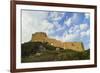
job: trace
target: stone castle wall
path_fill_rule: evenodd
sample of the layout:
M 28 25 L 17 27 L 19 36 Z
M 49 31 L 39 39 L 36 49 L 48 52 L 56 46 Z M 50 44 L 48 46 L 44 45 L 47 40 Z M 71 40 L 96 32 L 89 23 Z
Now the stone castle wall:
M 35 42 L 47 42 L 52 45 L 59 48 L 70 49 L 72 50 L 81 52 L 84 51 L 84 47 L 82 42 L 62 42 L 58 40 L 49 38 L 47 37 L 46 33 L 40 32 L 36 32 L 38 33 L 32 34 L 32 40 L 30 41 Z

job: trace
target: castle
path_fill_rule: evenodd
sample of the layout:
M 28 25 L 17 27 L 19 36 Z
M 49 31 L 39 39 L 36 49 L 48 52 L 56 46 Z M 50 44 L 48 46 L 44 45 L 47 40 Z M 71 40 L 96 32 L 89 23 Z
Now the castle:
M 32 38 L 31 41 L 34 42 L 46 42 L 51 45 L 59 48 L 70 49 L 75 51 L 82 52 L 84 51 L 84 47 L 82 42 L 64 42 L 54 39 L 48 37 L 46 33 L 42 32 L 37 32 L 34 34 L 32 34 Z

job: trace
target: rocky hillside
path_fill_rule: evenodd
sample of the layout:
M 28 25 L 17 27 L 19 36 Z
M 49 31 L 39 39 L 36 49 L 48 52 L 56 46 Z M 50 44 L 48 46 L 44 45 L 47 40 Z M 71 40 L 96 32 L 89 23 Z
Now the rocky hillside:
M 22 63 L 31 62 L 37 62 L 52 61 L 57 61 L 72 60 L 83 60 L 90 59 L 90 50 L 88 50 L 81 52 L 74 51 L 70 49 L 67 49 L 56 47 L 47 43 L 48 42 L 28 42 L 21 45 L 21 61 Z

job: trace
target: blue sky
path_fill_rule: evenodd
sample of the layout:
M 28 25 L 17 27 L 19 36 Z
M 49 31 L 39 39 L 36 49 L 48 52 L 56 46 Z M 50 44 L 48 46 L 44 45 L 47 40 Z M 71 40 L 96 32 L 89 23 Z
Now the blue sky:
M 47 34 L 50 38 L 54 38 L 58 40 L 60 40 L 64 42 L 83 42 L 84 46 L 86 49 L 90 48 L 89 43 L 90 45 L 90 15 L 89 13 L 79 12 L 69 12 L 53 11 L 41 11 L 37 10 L 39 11 L 31 10 L 24 10 L 20 11 L 22 12 L 22 43 L 25 42 L 29 41 L 31 39 L 31 35 L 35 33 L 36 32 L 43 32 L 47 33 Z

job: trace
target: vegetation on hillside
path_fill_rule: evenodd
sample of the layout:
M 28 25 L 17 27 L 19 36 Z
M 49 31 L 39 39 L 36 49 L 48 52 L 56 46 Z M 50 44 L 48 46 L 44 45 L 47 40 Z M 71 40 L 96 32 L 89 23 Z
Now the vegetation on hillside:
M 89 49 L 84 51 L 85 52 L 78 52 L 68 49 L 66 49 L 55 47 L 51 45 L 46 42 L 45 43 L 37 42 L 28 42 L 21 45 L 21 62 L 24 63 L 28 62 L 26 63 L 31 62 L 37 62 L 52 61 L 62 61 L 67 60 L 65 61 L 70 60 L 85 60 L 90 59 L 90 50 Z

